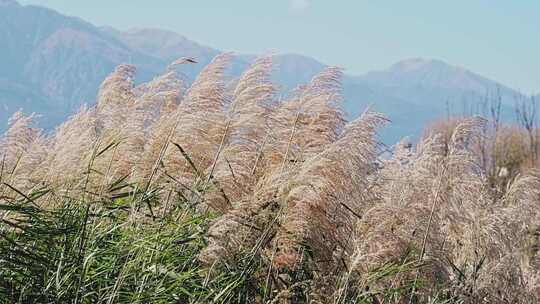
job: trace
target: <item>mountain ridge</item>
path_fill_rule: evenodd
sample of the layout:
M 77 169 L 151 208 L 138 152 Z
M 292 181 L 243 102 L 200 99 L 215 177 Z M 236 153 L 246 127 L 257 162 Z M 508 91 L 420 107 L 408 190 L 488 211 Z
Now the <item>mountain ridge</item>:
M 51 9 L 31 5 L 23 6 L 12 0 L 0 0 L 0 39 L 5 43 L 4 54 L 0 58 L 0 65 L 6 68 L 0 71 L 0 109 L 4 109 L 0 115 L 0 121 L 6 121 L 10 114 L 22 107 L 25 112 L 42 112 L 45 116 L 54 113 L 54 119 L 47 119 L 42 125 L 47 128 L 51 128 L 83 104 L 94 102 L 100 83 L 119 63 L 132 63 L 138 67 L 137 82 L 148 80 L 163 71 L 170 62 L 180 57 L 194 57 L 200 63 L 183 67 L 182 71 L 191 81 L 210 60 L 222 51 L 199 43 L 175 32 L 152 28 L 138 28 L 122 31 L 109 27 L 97 27 L 77 17 L 65 16 Z M 499 94 L 503 103 L 507 106 L 513 104 L 513 99 L 522 95 L 515 90 L 466 69 L 435 59 L 413 58 L 400 61 L 387 68 L 358 75 L 345 75 L 343 82 L 344 86 L 345 108 L 351 118 L 357 117 L 367 106 L 387 114 L 394 123 L 380 134 L 387 141 L 394 141 L 403 136 L 419 134 L 424 124 L 447 113 L 449 103 L 456 109 L 467 103 L 476 105 Z M 298 85 L 307 82 L 327 65 L 309 56 L 285 53 L 273 55 L 276 66 L 273 78 L 283 94 Z M 228 73 L 233 77 L 238 76 L 258 56 L 250 54 L 237 54 Z M 0 131 L 6 128 L 0 124 Z

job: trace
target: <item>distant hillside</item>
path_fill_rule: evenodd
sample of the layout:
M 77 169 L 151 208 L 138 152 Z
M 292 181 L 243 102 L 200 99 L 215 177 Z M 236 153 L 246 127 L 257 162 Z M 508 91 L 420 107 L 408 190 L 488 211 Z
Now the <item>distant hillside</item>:
M 112 71 L 115 66 L 129 59 L 140 66 L 140 75 L 149 77 L 160 70 L 163 65 L 161 61 L 130 49 L 118 40 L 111 38 L 92 25 L 78 18 L 64 16 L 52 10 L 36 6 L 21 6 L 16 1 L 1 0 L 0 5 L 0 39 L 2 46 L 0 60 L 0 105 L 1 111 L 0 118 L 3 123 L 15 111 L 22 107 L 25 112 L 38 112 L 48 117 L 44 125 L 49 128 L 57 123 L 83 103 L 92 103 L 99 85 L 105 76 Z
M 99 28 L 78 18 L 65 16 L 49 9 L 36 6 L 23 6 L 12 0 L 0 0 L 0 38 L 3 47 L 0 58 L 0 122 L 5 122 L 11 114 L 21 108 L 26 112 L 36 112 L 44 115 L 40 125 L 50 129 L 84 103 L 93 104 L 100 82 L 120 63 L 131 63 L 137 66 L 137 82 L 149 79 L 162 71 L 172 61 L 180 57 L 194 57 L 199 63 L 181 68 L 191 81 L 213 57 L 223 51 L 202 45 L 174 32 L 157 29 L 137 29 L 121 31 L 108 27 Z M 455 113 L 478 111 L 484 99 L 500 96 L 507 112 L 519 93 L 503 85 L 461 68 L 453 66 L 438 60 L 410 59 L 397 63 L 382 71 L 375 71 L 359 76 L 345 76 L 344 83 L 345 107 L 351 118 L 355 117 L 370 105 L 376 110 L 387 113 L 394 123 L 380 134 L 386 142 L 394 142 L 403 136 L 418 135 L 425 123 L 449 112 Z M 306 82 L 326 66 L 312 58 L 295 54 L 276 54 L 274 78 L 284 92 Z M 237 55 L 228 73 L 232 77 L 238 76 L 257 55 Z M 5 130 L 6 124 L 1 123 L 0 131 Z
M 187 75 L 190 79 L 194 79 L 201 69 L 213 59 L 212 58 L 223 51 L 198 44 L 177 33 L 165 30 L 155 29 L 134 29 L 126 31 L 121 31 L 108 27 L 102 27 L 102 31 L 116 38 L 134 50 L 149 56 L 154 56 L 165 62 L 171 62 L 182 56 L 195 58 L 199 64 L 193 65 L 188 65 L 182 68 L 182 72 Z M 276 81 L 285 86 L 283 89 L 288 90 L 293 88 L 300 84 L 308 82 L 312 77 L 323 69 L 325 65 L 312 58 L 296 54 L 275 54 L 275 65 L 276 67 L 274 77 Z M 237 54 L 229 71 L 230 76 L 239 76 L 258 55 Z
M 358 77 L 354 77 L 350 80 L 354 85 L 347 85 L 345 89 L 349 98 L 363 98 L 368 95 L 375 109 L 387 113 L 393 121 L 392 127 L 383 130 L 383 136 L 394 141 L 405 135 L 418 135 L 426 124 L 438 117 L 443 117 L 447 115 L 476 114 L 485 114 L 490 103 L 500 99 L 502 106 L 502 115 L 506 120 L 514 117 L 512 107 L 517 99 L 521 96 L 519 92 L 460 67 L 453 66 L 442 61 L 416 58 L 401 61 L 384 70 L 370 72 Z M 349 110 L 354 111 L 356 107 L 350 108 L 349 104 Z M 358 88 L 365 88 L 359 92 Z
M 192 80 L 204 66 L 210 62 L 213 57 L 220 53 L 220 51 L 209 47 L 203 46 L 180 35 L 170 31 L 155 29 L 134 29 L 126 31 L 120 31 L 110 27 L 101 27 L 102 32 L 120 41 L 133 50 L 149 56 L 155 57 L 165 64 L 173 61 L 183 56 L 196 58 L 199 64 L 185 66 L 182 71 Z

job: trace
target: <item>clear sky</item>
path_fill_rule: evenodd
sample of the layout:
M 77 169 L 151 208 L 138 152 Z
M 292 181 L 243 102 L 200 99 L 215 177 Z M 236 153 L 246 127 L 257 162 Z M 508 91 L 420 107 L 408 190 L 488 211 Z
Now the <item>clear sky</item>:
M 540 0 L 343 0 L 108 0 L 19 0 L 23 4 L 36 4 L 52 8 L 62 13 L 80 17 L 97 25 L 108 25 L 121 29 L 137 27 L 151 27 L 173 30 L 193 40 L 219 49 L 247 53 L 292 52 L 311 56 L 327 64 L 342 66 L 351 74 L 360 74 L 370 70 L 384 68 L 400 60 L 415 57 L 435 58 L 464 67 L 527 93 L 540 93 Z

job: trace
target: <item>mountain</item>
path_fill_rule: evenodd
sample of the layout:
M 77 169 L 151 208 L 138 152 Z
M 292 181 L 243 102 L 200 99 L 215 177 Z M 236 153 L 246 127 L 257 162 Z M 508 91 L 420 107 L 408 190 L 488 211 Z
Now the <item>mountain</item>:
M 488 115 L 489 105 L 500 100 L 501 104 L 501 115 L 504 120 L 509 120 L 513 119 L 514 112 L 512 108 L 516 100 L 523 96 L 520 93 L 497 82 L 486 78 L 460 67 L 454 66 L 439 60 L 416 58 L 401 61 L 383 70 L 369 72 L 363 75 L 354 77 L 350 80 L 354 85 L 345 86 L 345 91 L 356 88 L 348 94 L 350 98 L 362 96 L 370 96 L 374 108 L 387 114 L 393 121 L 393 126 L 384 130 L 382 134 L 384 138 L 394 141 L 405 135 L 418 136 L 425 125 L 437 118 L 449 115 L 475 114 Z
M 120 31 L 110 27 L 102 27 L 101 30 L 115 37 L 123 42 L 128 46 L 134 50 L 140 51 L 141 53 L 150 54 L 158 58 L 164 59 L 166 61 L 173 61 L 178 58 L 178 54 L 183 53 L 184 56 L 198 58 L 212 58 L 221 52 L 216 49 L 198 44 L 177 33 L 171 31 L 147 28 L 133 29 L 125 31 Z
M 181 70 L 190 79 L 194 79 L 200 70 L 222 51 L 205 46 L 192 41 L 181 35 L 171 31 L 155 29 L 133 29 L 126 31 L 120 31 L 110 27 L 101 27 L 100 30 L 104 33 L 120 41 L 131 49 L 146 55 L 154 57 L 160 60 L 164 63 L 170 63 L 182 56 L 196 58 L 198 64 L 194 65 L 187 65 Z
M 182 56 L 193 57 L 200 63 L 193 65 L 186 65 L 182 70 L 189 80 L 193 80 L 203 67 L 222 51 L 196 43 L 174 32 L 155 29 L 136 29 L 121 31 L 108 27 L 97 27 L 78 18 L 66 16 L 46 8 L 32 5 L 24 6 L 13 0 L 0 0 L 0 39 L 2 46 L 0 61 L 0 132 L 5 131 L 7 119 L 16 111 L 20 109 L 28 113 L 34 112 L 43 114 L 40 122 L 40 126 L 50 129 L 59 123 L 85 103 L 92 104 L 102 80 L 119 64 L 130 63 L 138 67 L 136 82 L 148 80 L 162 71 L 171 62 Z M 307 81 L 325 66 L 308 57 L 297 55 L 276 55 L 276 61 L 283 69 L 276 69 L 275 79 L 285 90 Z M 239 76 L 257 56 L 253 55 L 239 55 L 235 59 L 228 73 L 232 76 Z
M 101 30 L 121 41 L 131 48 L 149 56 L 154 56 L 168 63 L 178 59 L 179 56 L 191 57 L 196 58 L 198 65 L 186 65 L 181 71 L 190 79 L 194 79 L 203 67 L 209 63 L 214 57 L 223 51 L 196 43 L 177 33 L 171 31 L 156 29 L 133 29 L 125 31 L 119 31 L 110 27 L 102 27 Z M 291 89 L 300 84 L 308 82 L 312 77 L 323 69 L 326 66 L 312 58 L 296 54 L 276 54 L 274 60 L 276 67 L 274 77 L 276 82 L 283 86 L 284 91 Z M 240 75 L 257 57 L 257 55 L 244 54 L 236 54 L 228 73 L 231 76 L 235 77 Z
M 52 127 L 67 115 L 75 110 L 83 103 L 92 103 L 99 85 L 105 76 L 111 72 L 115 66 L 130 59 L 140 66 L 139 76 L 148 78 L 162 69 L 164 65 L 161 61 L 131 49 L 119 41 L 103 34 L 99 29 L 81 19 L 65 16 L 46 8 L 35 6 L 23 6 L 12 0 L 0 0 L 0 39 L 2 46 L 0 61 L 0 105 L 0 121 L 4 122 L 15 111 L 22 107 L 25 112 L 38 112 L 48 116 L 44 123 L 44 127 Z
M 441 97 L 455 101 L 480 100 L 489 95 L 497 94 L 501 99 L 503 104 L 513 104 L 515 98 L 519 93 L 501 84 L 478 75 L 460 67 L 450 65 L 440 60 L 432 60 L 416 58 L 401 61 L 382 71 L 373 71 L 359 77 L 359 81 L 364 81 L 390 95 L 405 98 L 414 97 L 418 103 L 423 104 L 426 98 L 432 99 L 440 99 Z
M 169 63 L 180 57 L 194 57 L 199 64 L 184 66 L 182 70 L 189 80 L 193 79 L 209 61 L 223 51 L 202 45 L 174 32 L 157 29 L 135 29 L 120 31 L 110 27 L 97 27 L 78 18 L 66 16 L 49 9 L 37 6 L 23 6 L 12 0 L 0 0 L 0 40 L 2 44 L 0 64 L 0 132 L 5 129 L 7 118 L 21 107 L 27 113 L 33 112 L 44 114 L 40 125 L 51 129 L 84 103 L 93 104 L 100 82 L 120 63 L 133 63 L 138 69 L 136 82 L 147 80 L 163 71 Z M 404 136 L 418 136 L 426 123 L 449 113 L 482 112 L 487 100 L 500 99 L 503 105 L 503 114 L 508 117 L 515 99 L 521 97 L 519 93 L 501 84 L 464 69 L 436 60 L 416 58 L 401 61 L 384 70 L 374 71 L 359 76 L 345 75 L 344 83 L 345 108 L 350 118 L 356 117 L 369 106 L 388 115 L 393 123 L 381 132 L 382 139 L 389 144 Z M 283 94 L 300 84 L 307 82 L 327 65 L 312 58 L 297 54 L 275 54 L 276 69 L 273 78 Z M 248 54 L 241 54 L 236 56 L 228 72 L 231 77 L 239 76 L 257 56 Z

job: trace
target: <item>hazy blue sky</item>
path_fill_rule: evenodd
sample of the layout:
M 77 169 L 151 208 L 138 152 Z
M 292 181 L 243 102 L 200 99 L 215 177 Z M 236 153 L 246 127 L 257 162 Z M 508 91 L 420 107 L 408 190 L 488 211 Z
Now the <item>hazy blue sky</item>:
M 453 64 L 462 66 L 528 93 L 540 93 L 540 0 L 459 0 L 445 1 L 423 0 L 265 0 L 214 0 L 84 0 L 19 0 L 24 4 L 37 4 L 55 9 L 65 14 L 78 16 L 97 25 L 109 25 L 121 29 L 136 27 L 151 27 L 169 29 L 180 33 L 195 41 L 221 49 L 246 53 L 293 52 L 312 56 L 325 63 L 345 67 L 350 74 L 358 74 L 374 69 L 380 69 L 405 58 L 420 57 L 441 59 Z

